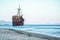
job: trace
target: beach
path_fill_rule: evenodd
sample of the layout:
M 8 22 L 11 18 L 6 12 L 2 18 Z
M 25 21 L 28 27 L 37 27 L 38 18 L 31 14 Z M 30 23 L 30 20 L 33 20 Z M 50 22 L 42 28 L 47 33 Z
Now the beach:
M 26 35 L 12 30 L 5 28 L 0 28 L 0 40 L 47 40 L 49 39 L 45 39 L 36 37 Z

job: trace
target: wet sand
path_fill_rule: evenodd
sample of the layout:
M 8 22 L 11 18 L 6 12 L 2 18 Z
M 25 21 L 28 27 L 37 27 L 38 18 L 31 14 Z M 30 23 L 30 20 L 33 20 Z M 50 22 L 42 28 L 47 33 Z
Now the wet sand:
M 9 29 L 4 28 L 0 28 L 0 40 L 49 40 L 47 39 L 46 39 L 35 37 L 30 36 L 23 34 L 17 32 Z

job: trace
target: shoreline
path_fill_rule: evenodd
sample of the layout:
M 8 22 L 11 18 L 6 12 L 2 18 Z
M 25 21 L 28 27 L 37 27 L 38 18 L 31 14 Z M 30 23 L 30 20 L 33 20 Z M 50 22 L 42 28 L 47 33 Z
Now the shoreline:
M 29 36 L 25 34 L 20 33 L 14 30 L 5 28 L 0 28 L 0 40 L 46 40 L 48 39 L 44 39 L 36 37 Z
M 18 30 L 6 28 L 0 28 L 0 31 L 3 30 L 3 31 L 6 30 L 12 31 L 16 33 L 19 33 L 20 36 L 22 34 L 27 36 L 30 37 L 34 37 L 39 39 L 40 40 L 60 40 L 60 37 L 56 37 L 43 34 L 34 33 L 30 32 L 22 31 L 23 30 Z M 2 32 L 0 32 L 0 33 L 1 33 Z M 8 33 L 8 32 L 7 31 L 7 33 Z M 28 39 L 28 38 L 27 37 L 27 39 Z
M 19 33 L 24 34 L 29 36 L 36 37 L 44 39 L 53 40 L 60 40 L 60 37 L 52 36 L 44 34 L 35 33 L 29 32 L 19 30 L 9 29 L 15 31 Z

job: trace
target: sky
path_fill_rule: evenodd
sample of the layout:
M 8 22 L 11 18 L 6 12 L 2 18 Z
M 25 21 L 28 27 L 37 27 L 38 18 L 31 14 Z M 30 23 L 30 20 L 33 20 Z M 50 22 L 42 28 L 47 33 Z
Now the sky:
M 17 10 L 20 4 L 21 12 L 23 15 L 24 20 L 25 19 L 24 23 L 27 24 L 60 24 L 60 0 L 0 0 L 0 20 L 11 21 L 12 21 L 12 17 L 13 15 L 17 15 Z

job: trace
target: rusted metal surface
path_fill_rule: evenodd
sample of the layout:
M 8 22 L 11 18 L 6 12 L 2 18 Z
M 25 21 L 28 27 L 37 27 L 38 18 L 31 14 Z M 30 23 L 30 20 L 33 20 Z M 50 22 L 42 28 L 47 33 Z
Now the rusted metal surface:
M 22 26 L 24 23 L 24 18 L 23 20 L 22 16 L 18 16 L 16 15 L 12 17 L 12 22 L 13 26 Z

